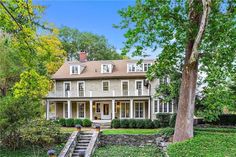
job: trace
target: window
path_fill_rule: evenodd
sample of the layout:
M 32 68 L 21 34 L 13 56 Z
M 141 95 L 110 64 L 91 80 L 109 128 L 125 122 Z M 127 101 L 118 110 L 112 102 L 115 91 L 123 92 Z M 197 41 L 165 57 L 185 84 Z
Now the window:
M 109 91 L 109 81 L 102 81 L 102 85 L 103 91 Z
M 120 114 L 121 118 L 129 118 L 130 116 L 130 106 L 129 102 L 122 102 L 120 103 L 121 107 L 121 109 L 120 107 L 121 111 Z
M 144 65 L 144 72 L 147 72 L 149 68 L 150 66 L 151 68 L 151 63 L 146 63 L 142 64 Z
M 143 72 L 143 64 L 137 64 L 136 67 L 136 72 Z
M 142 94 L 142 82 L 144 81 L 140 80 L 141 81 L 137 80 L 135 81 L 136 87 L 136 94 L 137 96 L 141 96 Z
M 136 70 L 136 64 L 128 64 L 128 72 L 135 72 Z
M 102 65 L 101 69 L 102 67 L 101 72 L 104 73 L 111 73 L 112 69 L 112 65 L 110 64 L 102 64 Z
M 134 103 L 135 111 L 135 118 L 144 118 L 145 117 L 144 114 L 145 110 L 144 112 L 144 102 L 136 102 Z
M 81 66 L 77 65 L 71 65 L 70 68 L 70 74 L 80 74 L 80 68 L 79 67 Z
M 99 113 L 100 113 L 100 103 L 96 103 L 96 112 Z
M 127 81 L 121 81 L 122 92 L 122 96 L 128 96 L 129 94 L 129 82 Z
M 85 106 L 85 102 L 78 102 L 77 105 L 77 117 L 80 118 L 85 118 L 85 111 L 86 107 Z
M 64 95 L 65 97 L 69 97 L 70 95 L 71 86 L 71 82 L 64 82 Z
M 68 104 L 67 103 L 63 103 L 63 109 L 64 113 L 63 111 L 63 116 L 64 118 L 68 118 Z
M 172 101 L 168 102 L 164 102 L 164 101 L 160 99 L 158 100 L 154 100 L 154 112 L 157 113 L 173 113 L 173 105 Z
M 81 97 L 85 96 L 85 82 L 83 81 L 79 81 L 78 84 L 78 96 Z

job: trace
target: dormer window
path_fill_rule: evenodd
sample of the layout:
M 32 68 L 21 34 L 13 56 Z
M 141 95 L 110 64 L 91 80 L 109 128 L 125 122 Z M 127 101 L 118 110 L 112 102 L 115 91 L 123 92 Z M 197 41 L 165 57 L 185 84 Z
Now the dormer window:
M 138 64 L 134 63 L 131 63 L 127 64 L 127 72 L 147 72 L 149 68 L 152 64 L 153 63 L 146 63 Z
M 101 73 L 111 73 L 112 71 L 112 65 L 110 64 L 102 64 L 101 67 Z
M 70 68 L 70 74 L 80 74 L 80 66 L 78 65 L 71 65 Z

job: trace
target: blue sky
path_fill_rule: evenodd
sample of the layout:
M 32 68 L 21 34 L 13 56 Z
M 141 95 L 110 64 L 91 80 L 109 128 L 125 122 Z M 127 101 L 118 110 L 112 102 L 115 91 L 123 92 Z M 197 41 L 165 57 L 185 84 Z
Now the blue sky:
M 112 27 L 113 24 L 117 24 L 122 20 L 117 11 L 130 5 L 134 5 L 136 0 L 33 0 L 34 3 L 38 3 L 47 7 L 43 17 L 44 20 L 50 22 L 54 23 L 57 27 L 64 26 L 68 26 L 74 28 L 76 28 L 81 31 L 86 31 L 106 36 L 109 42 L 116 47 L 117 51 L 120 52 L 120 50 L 123 46 L 125 39 L 123 35 L 125 30 L 116 29 Z

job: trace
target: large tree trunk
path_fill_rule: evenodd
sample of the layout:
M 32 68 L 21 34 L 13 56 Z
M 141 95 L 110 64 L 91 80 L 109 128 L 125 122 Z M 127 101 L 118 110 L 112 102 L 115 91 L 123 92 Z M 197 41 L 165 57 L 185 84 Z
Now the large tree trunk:
M 175 128 L 174 139 L 173 137 L 174 142 L 183 141 L 193 137 L 193 122 L 195 99 L 195 95 L 197 80 L 198 68 L 198 64 L 199 54 L 198 49 L 206 27 L 208 19 L 208 16 L 210 12 L 210 6 L 211 0 L 197 0 L 199 1 L 189 0 L 189 7 L 190 9 L 189 13 L 189 17 L 190 27 L 193 26 L 193 28 L 189 28 L 189 40 L 187 44 L 185 55 L 185 63 L 182 74 L 182 78 L 178 106 L 177 116 Z M 197 33 L 193 29 L 196 24 L 198 27 Z M 198 8 L 201 4 L 203 9 L 201 13 Z
M 195 94 L 197 79 L 198 65 L 198 61 L 193 62 L 192 64 L 188 64 L 189 59 L 191 55 L 192 50 L 194 41 L 190 41 L 188 47 L 186 51 L 185 65 L 183 69 L 181 86 L 180 90 L 180 94 L 178 106 L 178 111 L 175 128 L 174 139 L 175 142 L 182 141 L 193 137 L 193 118 L 194 112 Z

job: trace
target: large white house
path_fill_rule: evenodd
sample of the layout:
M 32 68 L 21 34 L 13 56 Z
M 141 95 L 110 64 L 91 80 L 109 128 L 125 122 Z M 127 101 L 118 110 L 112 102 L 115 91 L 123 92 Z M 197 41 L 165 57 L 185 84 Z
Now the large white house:
M 153 64 L 153 60 L 144 60 L 141 64 L 137 64 L 138 60 L 116 60 L 94 61 L 86 61 L 86 53 L 81 53 L 80 56 L 83 60 L 79 61 L 75 61 L 65 62 L 60 68 L 52 77 L 55 82 L 54 88 L 46 97 L 47 119 L 56 118 L 88 118 L 93 121 L 98 120 L 111 120 L 116 118 L 121 119 L 155 119 L 157 113 L 172 113 L 177 109 L 173 102 L 166 103 L 162 103 L 162 101 L 155 97 L 155 90 L 159 85 L 159 79 L 155 79 L 151 81 L 147 81 L 146 77 L 146 73 L 149 67 Z M 164 80 L 168 83 L 168 79 Z

